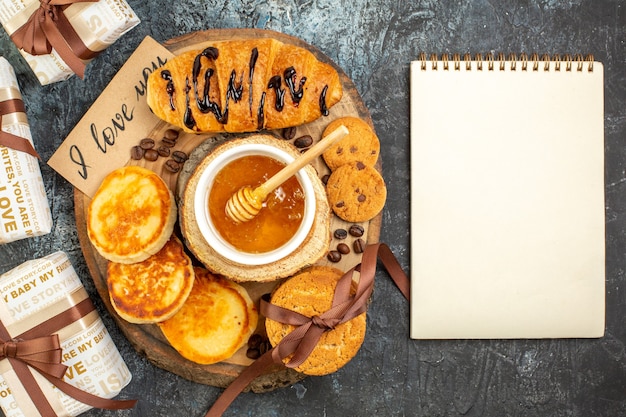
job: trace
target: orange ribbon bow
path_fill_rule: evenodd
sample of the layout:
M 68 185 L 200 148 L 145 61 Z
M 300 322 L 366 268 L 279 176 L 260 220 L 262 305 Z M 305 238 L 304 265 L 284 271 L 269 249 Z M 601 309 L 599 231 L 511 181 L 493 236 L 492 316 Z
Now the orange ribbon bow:
M 86 2 L 93 2 L 98 0 L 40 0 L 40 6 L 30 17 L 27 22 L 11 35 L 12 41 L 20 48 L 32 55 L 41 55 L 50 54 L 54 48 L 67 65 L 78 75 L 83 78 L 86 65 L 83 61 L 94 57 L 97 53 L 87 47 L 66 18 L 63 12 L 63 8 L 73 3 Z

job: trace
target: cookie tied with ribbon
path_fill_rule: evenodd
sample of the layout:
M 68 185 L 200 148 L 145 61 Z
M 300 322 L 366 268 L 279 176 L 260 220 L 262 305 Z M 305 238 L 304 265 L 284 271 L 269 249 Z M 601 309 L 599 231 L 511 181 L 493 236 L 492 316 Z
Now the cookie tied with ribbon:
M 299 304 L 291 303 L 292 309 L 273 304 L 267 297 L 261 300 L 260 310 L 270 323 L 274 321 L 292 329 L 270 350 L 264 354 L 238 376 L 226 389 L 207 413 L 205 417 L 219 417 L 245 388 L 268 367 L 277 364 L 296 369 L 308 363 L 310 357 L 320 354 L 314 351 L 324 344 L 323 336 L 328 332 L 336 331 L 341 326 L 366 314 L 374 283 L 377 261 L 381 261 L 389 274 L 404 296 L 409 300 L 409 291 L 410 281 L 387 245 L 379 243 L 367 246 L 363 254 L 361 263 L 345 273 L 335 282 L 331 305 L 310 316 L 293 310 L 300 309 Z M 325 272 L 331 275 L 329 281 L 336 280 L 332 276 L 335 272 L 330 270 Z M 295 284 L 294 288 L 300 288 L 300 284 Z M 305 370 L 315 369 L 305 366 Z
M 356 296 L 357 281 L 346 276 L 342 279 L 343 271 L 332 267 L 314 266 L 296 275 L 285 282 L 273 292 L 270 299 L 263 299 L 261 306 L 262 312 L 267 318 L 265 324 L 270 343 L 278 348 L 274 353 L 274 361 L 282 360 L 287 366 L 307 375 L 321 376 L 337 371 L 355 356 L 364 340 L 366 327 L 366 313 L 361 303 L 351 298 Z M 363 287 L 361 297 L 368 297 L 371 289 Z M 301 345 L 304 340 L 308 341 Z
M 87 47 L 64 15 L 63 8 L 73 3 L 92 2 L 97 0 L 40 0 L 40 6 L 20 28 L 11 35 L 12 40 L 18 48 L 22 49 L 32 55 L 42 55 L 51 54 L 53 47 L 69 67 L 83 79 L 86 65 L 84 61 L 95 57 L 97 53 Z

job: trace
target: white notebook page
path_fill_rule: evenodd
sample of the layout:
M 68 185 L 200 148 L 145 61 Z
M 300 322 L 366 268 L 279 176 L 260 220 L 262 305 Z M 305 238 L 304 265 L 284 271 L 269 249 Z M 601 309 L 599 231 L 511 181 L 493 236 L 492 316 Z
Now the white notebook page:
M 513 71 L 509 66 L 477 69 L 476 62 L 469 71 L 463 62 L 457 70 L 451 65 L 445 71 L 441 61 L 434 70 L 430 61 L 423 70 L 421 61 L 414 61 L 411 67 L 411 337 L 416 339 L 601 337 L 604 333 L 605 295 L 603 76 L 603 64 L 595 62 L 590 73 L 586 62 L 582 71 L 554 67 L 522 70 L 519 63 Z

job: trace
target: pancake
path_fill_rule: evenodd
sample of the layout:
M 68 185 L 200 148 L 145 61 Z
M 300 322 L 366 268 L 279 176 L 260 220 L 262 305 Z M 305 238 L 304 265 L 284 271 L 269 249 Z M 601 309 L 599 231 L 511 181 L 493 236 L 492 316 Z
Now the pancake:
M 173 195 L 166 183 L 154 172 L 146 168 L 135 166 L 129 166 L 116 169 L 106 176 L 89 204 L 86 222 L 88 236 L 92 244 L 101 256 L 108 260 L 118 263 L 131 263 L 140 262 L 157 253 L 165 244 L 171 236 L 177 217 L 177 209 Z
M 171 318 L 158 324 L 169 343 L 186 359 L 201 364 L 212 364 L 229 358 L 242 347 L 246 345 L 249 338 L 256 329 L 258 318 L 257 310 L 244 287 L 227 279 L 212 274 L 206 269 L 195 267 L 195 282 L 192 291 L 183 307 Z
M 111 302 L 114 309 L 122 318 L 132 323 L 156 323 L 170 318 L 182 307 L 190 293 L 194 283 L 194 273 L 191 259 L 185 254 L 182 242 L 173 235 L 161 250 L 144 261 L 132 264 L 109 262 L 107 270 L 107 285 Z

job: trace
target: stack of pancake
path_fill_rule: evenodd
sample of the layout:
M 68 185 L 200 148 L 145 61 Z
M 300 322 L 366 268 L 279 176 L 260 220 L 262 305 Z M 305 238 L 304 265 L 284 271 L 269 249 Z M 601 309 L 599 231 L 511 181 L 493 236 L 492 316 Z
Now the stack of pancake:
M 236 283 L 214 276 L 204 269 L 194 267 L 181 241 L 174 232 L 177 215 L 177 207 L 172 192 L 159 175 L 148 169 L 136 166 L 127 166 L 113 171 L 103 181 L 91 201 L 87 213 L 87 233 L 92 244 L 101 256 L 109 261 L 107 269 L 107 283 L 111 304 L 120 317 L 129 322 L 140 324 L 157 323 L 172 346 L 185 358 L 203 364 L 215 363 L 228 358 L 247 343 L 248 338 L 256 329 L 258 313 L 246 290 Z

